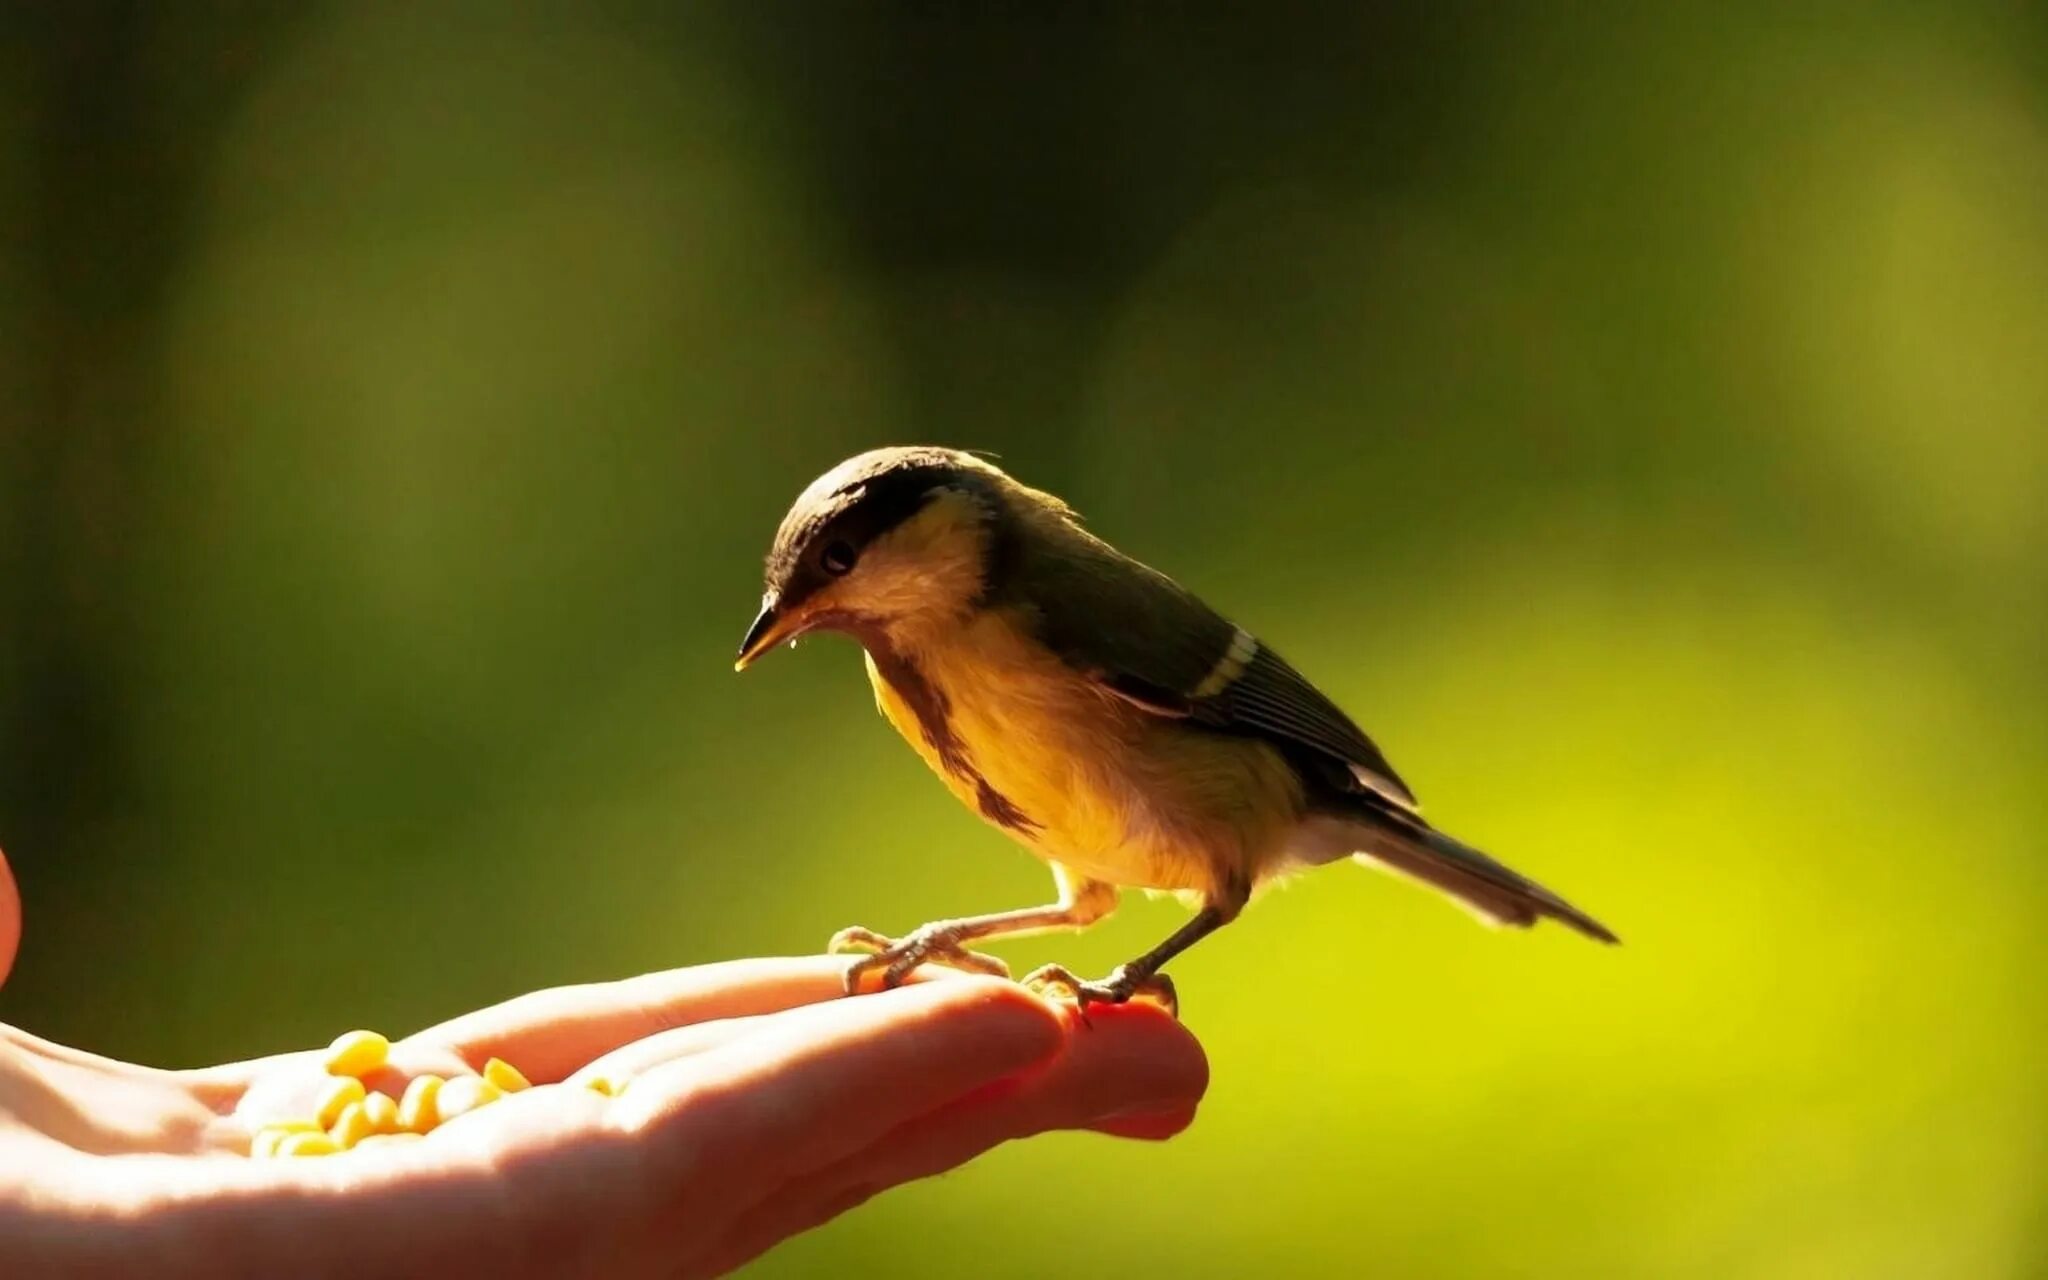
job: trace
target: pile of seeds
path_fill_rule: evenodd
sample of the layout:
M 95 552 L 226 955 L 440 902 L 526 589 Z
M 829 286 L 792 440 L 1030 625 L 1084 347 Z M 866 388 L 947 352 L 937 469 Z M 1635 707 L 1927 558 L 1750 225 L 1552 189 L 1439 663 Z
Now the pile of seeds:
M 262 1124 L 252 1139 L 250 1154 L 256 1158 L 327 1155 L 352 1150 L 386 1147 L 419 1140 L 446 1122 L 531 1085 L 517 1068 L 499 1058 L 489 1058 L 480 1075 L 445 1077 L 425 1073 L 410 1080 L 399 1098 L 366 1088 L 364 1079 L 386 1065 L 391 1047 L 386 1036 L 359 1029 L 336 1038 L 323 1063 L 330 1079 L 311 1116 Z M 585 1083 L 595 1091 L 609 1095 L 616 1090 L 607 1078 L 592 1076 Z

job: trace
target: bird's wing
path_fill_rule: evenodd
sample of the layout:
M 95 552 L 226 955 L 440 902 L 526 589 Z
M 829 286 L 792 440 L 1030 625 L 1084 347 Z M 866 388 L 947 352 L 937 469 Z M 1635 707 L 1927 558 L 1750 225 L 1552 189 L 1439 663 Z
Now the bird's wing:
M 1174 581 L 1083 533 L 1087 544 L 1039 558 L 1021 578 L 1031 583 L 1031 599 L 1024 601 L 1043 642 L 1071 666 L 1130 703 L 1155 714 L 1180 718 L 1220 731 L 1263 737 L 1283 747 L 1305 750 L 1337 765 L 1356 789 L 1373 792 L 1399 808 L 1415 812 L 1416 800 L 1379 750 L 1357 725 L 1288 663 Z

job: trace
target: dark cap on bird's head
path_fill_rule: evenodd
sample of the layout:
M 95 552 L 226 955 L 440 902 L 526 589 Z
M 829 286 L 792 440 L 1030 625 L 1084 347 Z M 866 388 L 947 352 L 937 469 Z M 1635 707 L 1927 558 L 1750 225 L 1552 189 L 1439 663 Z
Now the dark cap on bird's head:
M 735 668 L 742 669 L 775 645 L 813 629 L 878 625 L 905 611 L 958 603 L 979 589 L 987 523 L 1002 509 L 1004 487 L 1012 485 L 1001 471 L 971 454 L 936 446 L 894 446 L 855 455 L 820 476 L 798 496 L 779 527 L 767 558 L 762 608 L 740 648 Z

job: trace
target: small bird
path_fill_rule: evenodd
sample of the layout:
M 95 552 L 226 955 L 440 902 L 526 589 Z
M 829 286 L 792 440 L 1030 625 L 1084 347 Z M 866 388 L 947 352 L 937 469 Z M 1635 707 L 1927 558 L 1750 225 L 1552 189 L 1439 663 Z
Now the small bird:
M 1200 909 L 1165 941 L 1095 982 L 1047 965 L 1025 981 L 1079 1002 L 1121 1003 L 1142 992 L 1178 1009 L 1164 964 L 1238 915 L 1258 886 L 1303 868 L 1353 856 L 1426 882 L 1497 924 L 1525 927 L 1547 917 L 1609 944 L 1617 936 L 1552 892 L 1428 824 L 1408 787 L 1359 727 L 1274 651 L 1172 580 L 1096 538 L 1060 498 L 1024 485 L 976 455 L 942 447 L 889 447 L 858 454 L 823 474 L 799 495 L 780 525 L 766 561 L 763 603 L 738 652 L 737 671 L 779 644 L 815 630 L 841 631 L 859 641 L 880 711 L 962 802 L 1050 863 L 1058 893 L 1052 904 L 931 922 L 895 939 L 861 927 L 836 934 L 831 950 L 870 952 L 847 971 L 849 993 L 874 969 L 893 987 L 927 960 L 1008 977 L 1007 965 L 966 945 L 992 937 L 1087 927 L 1115 909 L 1120 886 L 1177 892 Z

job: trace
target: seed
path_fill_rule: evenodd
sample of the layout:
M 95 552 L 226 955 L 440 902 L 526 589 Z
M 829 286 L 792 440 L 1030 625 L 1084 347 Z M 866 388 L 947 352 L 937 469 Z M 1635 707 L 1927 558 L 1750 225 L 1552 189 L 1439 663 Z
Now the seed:
M 278 1145 L 276 1152 L 279 1157 L 331 1155 L 342 1149 L 326 1134 L 306 1132 L 297 1132 L 285 1136 Z
M 503 1090 L 489 1080 L 475 1076 L 461 1076 L 447 1080 L 440 1089 L 436 1099 L 441 1122 L 445 1123 L 459 1116 L 503 1097 Z
M 374 1131 L 364 1103 L 359 1101 L 346 1104 L 327 1134 L 340 1149 L 351 1148 Z
M 621 1092 L 621 1086 L 614 1082 L 610 1077 L 600 1074 L 594 1074 L 585 1078 L 584 1084 L 593 1091 L 607 1097 L 615 1097 Z
M 388 1135 L 398 1131 L 398 1103 L 389 1096 L 380 1092 L 369 1092 L 363 1103 L 365 1118 L 369 1122 L 371 1134 Z
M 492 1057 L 487 1062 L 483 1070 L 483 1078 L 498 1086 L 505 1093 L 520 1091 L 530 1087 L 530 1081 L 517 1069 L 503 1059 Z
M 333 1080 L 322 1092 L 314 1112 L 315 1121 L 324 1129 L 331 1128 L 347 1105 L 363 1101 L 367 1092 L 359 1078 L 344 1076 Z
M 319 1132 L 308 1125 L 305 1130 L 282 1124 L 261 1127 L 252 1139 L 250 1154 L 252 1158 L 268 1158 L 277 1155 L 280 1144 L 295 1133 L 308 1131 Z M 290 1122 L 294 1127 L 304 1122 Z
M 330 1074 L 360 1078 L 387 1062 L 390 1045 L 386 1037 L 373 1031 L 354 1030 L 337 1037 L 330 1045 L 325 1063 L 326 1069 Z
M 423 1134 L 438 1126 L 441 1118 L 438 1106 L 438 1095 L 444 1083 L 442 1077 L 429 1074 L 416 1077 L 409 1083 L 398 1105 L 396 1124 L 402 1130 Z

